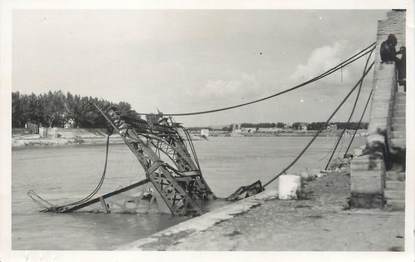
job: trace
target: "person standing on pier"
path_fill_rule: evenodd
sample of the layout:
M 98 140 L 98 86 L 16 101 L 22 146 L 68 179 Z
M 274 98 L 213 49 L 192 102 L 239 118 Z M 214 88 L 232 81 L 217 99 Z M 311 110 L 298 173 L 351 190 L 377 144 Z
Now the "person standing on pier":
M 383 42 L 382 43 L 380 49 L 380 54 L 382 63 L 391 63 L 395 62 L 398 73 L 398 80 L 399 84 L 404 86 L 406 90 L 406 48 L 402 45 L 397 53 L 396 51 L 397 39 L 395 35 L 394 34 L 390 34 L 387 39 Z M 401 54 L 401 58 L 397 57 L 398 54 Z

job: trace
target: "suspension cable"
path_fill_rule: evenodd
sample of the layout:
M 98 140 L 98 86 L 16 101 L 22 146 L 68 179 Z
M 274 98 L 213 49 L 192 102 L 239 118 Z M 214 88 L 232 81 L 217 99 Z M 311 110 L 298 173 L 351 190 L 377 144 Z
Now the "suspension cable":
M 369 95 L 365 106 L 363 110 L 357 126 L 346 150 L 343 156 L 343 157 L 347 157 L 346 156 L 352 144 L 358 130 L 361 124 L 363 118 L 365 114 L 369 103 L 372 95 L 373 93 L 373 88 L 372 88 Z
M 267 186 L 291 168 L 302 156 L 315 140 L 318 136 L 323 130 L 323 128 L 320 128 L 306 146 L 303 149 L 292 162 L 276 175 L 266 183 L 265 183 L 263 187 L 265 188 Z M 363 80 L 372 68 L 374 64 L 374 62 L 373 61 L 367 70 L 366 70 L 359 80 L 355 85 L 349 92 L 326 121 L 324 126 L 327 125 L 334 116 L 347 100 Z
M 351 120 L 355 111 L 360 95 L 364 80 L 363 82 L 363 79 L 360 83 L 357 95 L 356 96 L 351 112 L 348 118 L 347 122 L 340 135 L 333 149 L 330 157 L 324 169 L 325 170 L 327 170 L 331 161 L 344 134 L 347 128 L 347 127 Z M 373 49 L 369 54 L 366 61 L 363 71 L 363 75 L 366 70 L 369 61 L 373 52 Z
M 107 135 L 106 146 L 105 159 L 103 172 L 99 181 L 97 185 L 91 193 L 85 197 L 80 200 L 73 202 L 57 206 L 56 205 L 52 205 L 52 206 L 42 210 L 42 212 L 54 210 L 53 211 L 61 212 L 64 208 L 71 206 L 82 204 L 86 202 L 92 198 L 99 191 L 102 186 L 105 179 L 107 167 L 109 150 L 109 135 Z M 34 194 L 33 190 L 31 193 Z M 39 197 L 40 199 L 40 196 L 36 196 Z
M 276 93 L 265 97 L 250 101 L 230 106 L 214 109 L 209 110 L 192 112 L 182 113 L 163 113 L 163 115 L 168 116 L 185 116 L 198 115 L 218 112 L 222 111 L 229 110 L 245 106 L 260 102 L 276 97 L 312 83 L 321 79 L 335 72 L 359 59 L 369 53 L 373 51 L 376 43 L 375 42 L 370 45 L 342 62 L 331 68 L 321 74 L 306 81 L 295 86 Z M 153 113 L 137 113 L 140 115 L 153 115 Z

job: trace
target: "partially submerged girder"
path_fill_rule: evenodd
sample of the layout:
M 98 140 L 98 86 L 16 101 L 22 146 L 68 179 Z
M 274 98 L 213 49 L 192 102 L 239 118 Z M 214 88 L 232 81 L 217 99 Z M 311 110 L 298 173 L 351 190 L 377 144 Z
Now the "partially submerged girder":
M 121 117 L 114 107 L 105 112 L 97 108 L 111 125 L 119 134 L 145 170 L 146 176 L 160 195 L 173 215 L 198 215 L 203 213 L 205 202 L 215 198 L 213 193 L 207 184 L 202 175 L 189 133 L 181 125 L 174 122 L 170 119 L 164 117 L 160 114 L 147 116 L 147 121 L 138 118 L 134 119 L 128 119 Z

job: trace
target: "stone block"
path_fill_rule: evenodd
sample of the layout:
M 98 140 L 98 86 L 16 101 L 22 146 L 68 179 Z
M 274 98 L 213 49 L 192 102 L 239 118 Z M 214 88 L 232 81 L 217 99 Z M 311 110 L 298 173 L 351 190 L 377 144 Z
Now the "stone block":
M 369 208 L 367 209 L 374 208 L 383 208 L 385 204 L 385 200 L 382 194 L 364 194 L 352 193 L 351 196 L 350 201 L 349 203 L 351 208 Z
M 391 146 L 395 148 L 407 149 L 406 148 L 406 139 L 404 138 L 392 138 L 391 141 Z
M 386 207 L 388 210 L 395 211 L 404 211 L 405 209 L 405 201 L 401 200 L 387 200 L 386 203 Z
M 357 158 L 351 161 L 351 194 L 379 194 L 383 196 L 385 184 L 385 168 L 383 159 L 377 159 L 366 155 Z
M 373 159 L 368 155 L 363 155 L 352 160 L 351 163 L 351 170 L 381 170 L 384 168 L 384 164 L 382 159 Z
M 384 136 L 376 133 L 370 133 L 367 137 L 367 144 L 368 148 L 373 150 L 374 149 L 379 149 L 384 147 L 386 142 Z
M 384 171 L 378 170 L 371 170 L 373 171 L 365 170 L 352 170 L 351 175 L 351 193 L 370 194 L 383 194 L 384 190 Z
M 376 75 L 376 79 L 374 80 L 384 80 L 388 82 L 393 80 L 392 79 L 395 77 L 395 64 L 393 63 L 388 64 L 384 63 L 379 63 L 376 68 L 379 74 Z M 382 73 L 379 73 L 380 72 Z
M 392 131 L 392 138 L 405 138 L 406 136 L 405 131 Z
M 370 134 L 374 134 L 383 133 L 389 128 L 387 127 L 388 119 L 386 118 L 381 119 L 371 120 L 371 121 L 368 128 L 368 133 Z
M 403 181 L 398 181 L 386 180 L 386 189 L 394 190 L 398 190 L 405 191 L 405 182 Z M 388 180 L 388 176 L 387 174 L 387 178 Z
M 405 191 L 403 190 L 391 190 L 387 189 L 389 190 L 385 190 L 384 196 L 388 201 L 388 199 L 393 200 L 405 200 Z
M 403 124 L 405 124 L 406 120 L 405 116 L 394 116 L 392 120 L 392 123 Z
M 398 130 L 405 131 L 406 129 L 406 124 L 404 123 L 392 123 L 392 128 L 393 130 L 397 130 L 398 132 Z

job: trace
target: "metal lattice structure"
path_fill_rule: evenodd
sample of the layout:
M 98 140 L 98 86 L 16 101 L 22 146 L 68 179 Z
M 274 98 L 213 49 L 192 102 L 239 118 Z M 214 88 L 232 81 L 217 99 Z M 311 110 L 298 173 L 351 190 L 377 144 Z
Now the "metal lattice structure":
M 121 117 L 114 107 L 106 113 L 99 108 L 98 109 L 112 126 L 120 135 L 126 144 L 135 156 L 145 171 L 147 178 L 153 185 L 170 210 L 173 215 L 198 215 L 203 213 L 205 202 L 216 198 L 203 177 L 200 168 L 195 150 L 189 134 L 185 128 L 160 114 L 147 116 L 147 121 L 138 118 L 133 120 L 129 120 Z

